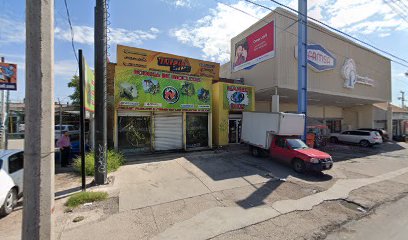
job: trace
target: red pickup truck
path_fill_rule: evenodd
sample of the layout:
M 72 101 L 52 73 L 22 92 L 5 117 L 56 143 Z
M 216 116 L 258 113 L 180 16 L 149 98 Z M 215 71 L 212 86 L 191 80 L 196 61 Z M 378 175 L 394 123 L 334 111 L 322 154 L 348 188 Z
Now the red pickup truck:
M 284 162 L 290 164 L 296 172 L 302 173 L 307 170 L 317 171 L 321 171 L 331 169 L 333 165 L 333 161 L 331 156 L 326 153 L 309 147 L 301 140 L 295 137 L 281 136 L 274 136 L 271 142 L 269 153 L 271 157 Z

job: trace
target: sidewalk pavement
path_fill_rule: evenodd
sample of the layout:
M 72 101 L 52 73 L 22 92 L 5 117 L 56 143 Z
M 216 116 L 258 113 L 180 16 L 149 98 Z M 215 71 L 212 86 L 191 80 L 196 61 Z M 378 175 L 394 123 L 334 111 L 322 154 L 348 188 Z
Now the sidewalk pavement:
M 386 193 L 390 192 L 395 195 L 408 191 L 408 162 L 405 148 L 383 155 L 371 155 L 367 159 L 363 158 L 336 163 L 334 168 L 323 175 L 297 175 L 289 168 L 268 159 L 254 158 L 243 152 L 186 154 L 185 156 L 165 161 L 126 165 L 116 172 L 113 186 L 119 193 L 118 213 L 96 222 L 88 221 L 72 226 L 61 234 L 61 239 L 111 239 L 207 239 L 243 229 L 255 224 L 302 210 L 313 210 L 315 206 L 320 205 L 324 202 L 352 198 L 358 203 L 366 203 L 371 195 L 365 196 L 367 189 L 375 193 L 370 187 L 375 186 L 381 194 L 374 194 L 371 200 L 377 204 L 385 199 Z M 360 172 L 367 168 L 366 175 Z M 356 194 L 361 190 L 363 194 Z

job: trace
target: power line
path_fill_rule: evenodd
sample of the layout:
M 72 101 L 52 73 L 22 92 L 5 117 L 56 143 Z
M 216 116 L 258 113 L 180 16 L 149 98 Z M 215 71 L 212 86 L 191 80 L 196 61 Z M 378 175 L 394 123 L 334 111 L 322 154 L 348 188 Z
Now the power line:
M 298 36 L 298 35 L 289 31 L 287 31 L 287 29 L 294 25 L 298 20 L 299 19 L 293 18 L 291 17 L 278 12 L 266 6 L 247 0 L 244 0 L 250 3 L 259 7 L 264 8 L 284 17 L 293 20 L 294 22 L 287 27 L 283 28 L 279 27 L 275 22 L 275 25 L 277 29 L 281 29 L 282 33 L 284 31 L 296 37 Z M 266 20 L 253 15 L 241 9 L 235 7 L 226 3 L 222 2 L 218 0 L 214 0 L 214 1 L 224 5 L 238 11 L 257 19 L 267 23 L 271 23 Z M 314 29 L 323 33 L 331 36 L 342 41 L 344 41 L 344 40 L 334 33 L 326 32 L 312 25 L 308 24 L 308 26 Z M 389 59 L 393 62 L 405 67 L 408 67 L 408 65 L 402 63 L 392 59 Z
M 71 35 L 71 41 L 72 49 L 74 53 L 77 63 L 79 63 L 78 57 L 77 55 L 75 46 L 74 41 L 74 33 L 71 20 L 70 15 L 69 9 L 68 8 L 67 1 L 65 0 L 64 1 L 67 17 L 68 23 L 69 23 Z
M 393 62 L 405 67 L 408 67 L 408 61 L 399 57 L 398 57 L 393 54 L 379 48 L 371 44 L 361 40 L 331 26 L 321 21 L 314 18 L 308 16 L 307 18 L 316 22 L 334 31 L 346 36 L 351 39 L 368 46 L 376 50 L 394 58 L 406 63 L 406 64 L 400 62 L 392 59 L 389 59 Z M 298 14 L 302 14 L 296 10 L 288 6 L 274 0 L 269 1 L 273 2 Z M 342 40 L 337 36 L 333 34 L 330 34 L 314 26 L 308 24 L 308 26 L 323 33 L 330 35 L 340 40 Z M 249 0 L 245 0 L 245 1 L 260 7 L 267 9 L 271 11 L 274 11 L 274 10 L 268 7 L 261 4 L 259 4 Z M 278 14 L 287 18 L 294 20 L 297 20 L 290 17 L 275 11 Z
M 398 4 L 397 1 L 391 1 L 393 0 L 386 1 L 388 0 L 383 0 L 383 2 L 387 4 L 391 9 L 392 10 L 398 15 L 406 22 L 408 23 L 408 16 L 403 13 L 405 12 L 401 11 L 401 9 L 402 8 L 404 8 Z

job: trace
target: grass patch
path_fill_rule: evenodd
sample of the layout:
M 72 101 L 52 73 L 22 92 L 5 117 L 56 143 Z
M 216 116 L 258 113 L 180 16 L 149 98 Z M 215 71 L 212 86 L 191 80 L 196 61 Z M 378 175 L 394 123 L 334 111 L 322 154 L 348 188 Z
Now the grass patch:
M 105 200 L 106 199 L 108 198 L 108 193 L 106 192 L 78 192 L 80 193 L 76 193 L 69 197 L 69 198 L 65 204 L 68 208 L 74 208 L 82 204 L 87 203 Z
M 116 171 L 119 167 L 123 165 L 125 161 L 125 159 L 122 153 L 114 151 L 115 150 L 108 150 L 107 153 L 107 171 L 108 173 Z M 94 152 L 90 152 L 85 155 L 85 172 L 87 176 L 94 176 L 95 170 Z M 81 160 L 80 156 L 75 159 L 74 160 L 74 169 L 80 173 L 81 173 Z

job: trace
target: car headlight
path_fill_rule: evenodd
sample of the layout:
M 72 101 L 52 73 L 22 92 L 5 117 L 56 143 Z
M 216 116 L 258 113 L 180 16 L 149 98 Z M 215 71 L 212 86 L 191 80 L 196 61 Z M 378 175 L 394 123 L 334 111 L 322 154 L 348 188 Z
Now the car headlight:
M 317 158 L 311 158 L 310 161 L 312 163 L 319 163 L 319 159 Z

